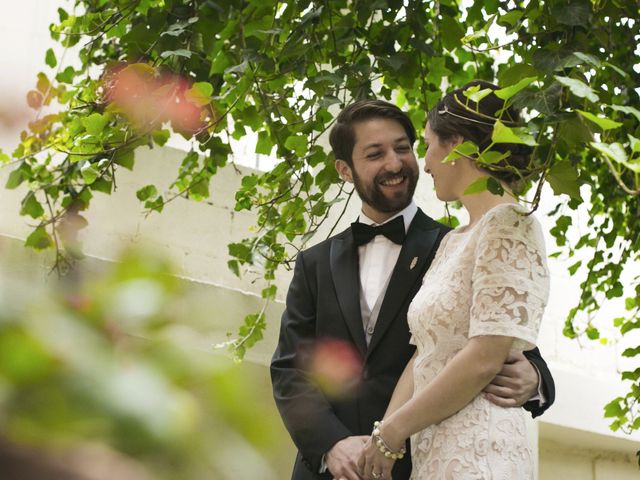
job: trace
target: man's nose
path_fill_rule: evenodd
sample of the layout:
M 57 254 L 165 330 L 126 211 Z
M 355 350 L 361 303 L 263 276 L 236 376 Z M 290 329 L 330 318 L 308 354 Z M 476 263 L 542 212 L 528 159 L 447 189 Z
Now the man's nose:
M 404 163 L 403 164 L 402 158 L 400 154 L 394 151 L 393 151 L 388 154 L 387 159 L 386 166 L 387 170 L 392 172 L 396 172 L 400 171 L 403 167 Z

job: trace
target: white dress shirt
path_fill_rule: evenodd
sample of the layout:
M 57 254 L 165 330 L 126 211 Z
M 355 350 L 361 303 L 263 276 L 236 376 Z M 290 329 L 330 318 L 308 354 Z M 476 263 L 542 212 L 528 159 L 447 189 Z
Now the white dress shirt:
M 402 246 L 395 243 L 382 235 L 377 235 L 368 243 L 358 247 L 360 281 L 367 304 L 372 310 L 383 288 L 392 272 L 398 259 Z M 417 211 L 417 205 L 412 201 L 407 207 L 383 223 L 387 223 L 402 214 L 406 233 Z M 360 222 L 368 225 L 377 226 L 375 222 L 362 212 L 359 217 Z

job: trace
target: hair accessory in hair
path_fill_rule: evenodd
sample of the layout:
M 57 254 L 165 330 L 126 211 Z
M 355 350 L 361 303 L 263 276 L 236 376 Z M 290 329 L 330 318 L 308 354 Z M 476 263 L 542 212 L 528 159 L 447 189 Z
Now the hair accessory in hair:
M 462 115 L 457 114 L 449 110 L 447 106 L 445 105 L 443 110 L 438 110 L 438 114 L 442 115 L 447 114 L 451 115 L 458 118 L 468 121 L 486 125 L 491 126 L 495 124 L 496 119 L 495 119 L 491 122 L 470 118 Z M 476 113 L 478 112 L 473 112 Z
M 479 123 L 482 123 L 488 125 L 494 125 L 497 120 L 499 120 L 505 125 L 509 127 L 513 127 L 524 126 L 521 122 L 514 121 L 513 119 L 509 120 L 494 117 L 475 110 L 471 108 L 465 103 L 460 100 L 457 95 L 453 95 L 454 99 L 459 106 L 472 114 L 479 117 L 484 118 L 492 123 L 485 122 L 481 122 L 477 120 L 463 116 L 457 115 L 449 111 L 449 113 L 460 118 Z M 510 117 L 509 112 L 505 112 L 509 115 Z M 446 110 L 446 104 L 445 107 Z

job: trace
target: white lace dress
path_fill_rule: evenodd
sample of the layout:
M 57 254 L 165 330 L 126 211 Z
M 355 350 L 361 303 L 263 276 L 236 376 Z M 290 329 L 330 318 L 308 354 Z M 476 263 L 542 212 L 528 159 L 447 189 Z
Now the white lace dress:
M 541 318 L 548 298 L 549 280 L 543 237 L 539 223 L 533 216 L 524 216 L 525 208 L 515 204 L 501 204 L 490 210 L 469 230 L 453 230 L 444 239 L 409 309 L 408 320 L 412 335 L 411 342 L 417 346 L 417 356 L 414 363 L 414 395 L 425 387 L 465 345 L 471 337 L 481 335 L 502 335 L 516 337 L 514 348 L 525 350 L 535 346 Z M 533 478 L 533 463 L 527 440 L 524 413 L 522 408 L 502 408 L 491 403 L 480 394 L 469 404 L 453 416 L 416 434 L 411 437 L 413 469 L 411 479 L 416 480 L 524 480 Z

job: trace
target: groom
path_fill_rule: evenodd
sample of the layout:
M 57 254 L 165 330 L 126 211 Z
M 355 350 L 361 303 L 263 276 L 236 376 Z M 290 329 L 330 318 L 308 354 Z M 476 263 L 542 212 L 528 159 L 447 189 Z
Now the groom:
M 409 304 L 418 290 L 440 242 L 449 229 L 424 214 L 412 200 L 418 177 L 418 165 L 413 150 L 416 132 L 408 116 L 396 106 L 383 101 L 365 100 L 348 106 L 339 115 L 330 135 L 330 142 L 336 158 L 336 169 L 343 180 L 353 184 L 362 202 L 362 211 L 358 221 L 345 231 L 302 252 L 298 255 L 282 318 L 279 342 L 271 363 L 271 373 L 275 400 L 286 427 L 299 450 L 292 475 L 293 480 L 317 479 L 359 480 L 356 463 L 361 447 L 372 431 L 373 422 L 382 418 L 396 383 L 413 352 L 406 317 Z M 513 353 L 500 373 L 487 388 L 486 393 L 493 402 L 505 406 L 522 406 L 537 416 L 550 406 L 554 398 L 553 378 L 536 348 L 523 354 Z M 347 396 L 331 396 L 312 380 L 304 366 L 314 345 L 327 340 L 340 341 L 352 348 L 363 363 L 356 388 Z M 410 457 L 394 465 L 393 480 L 407 480 L 411 470 Z

